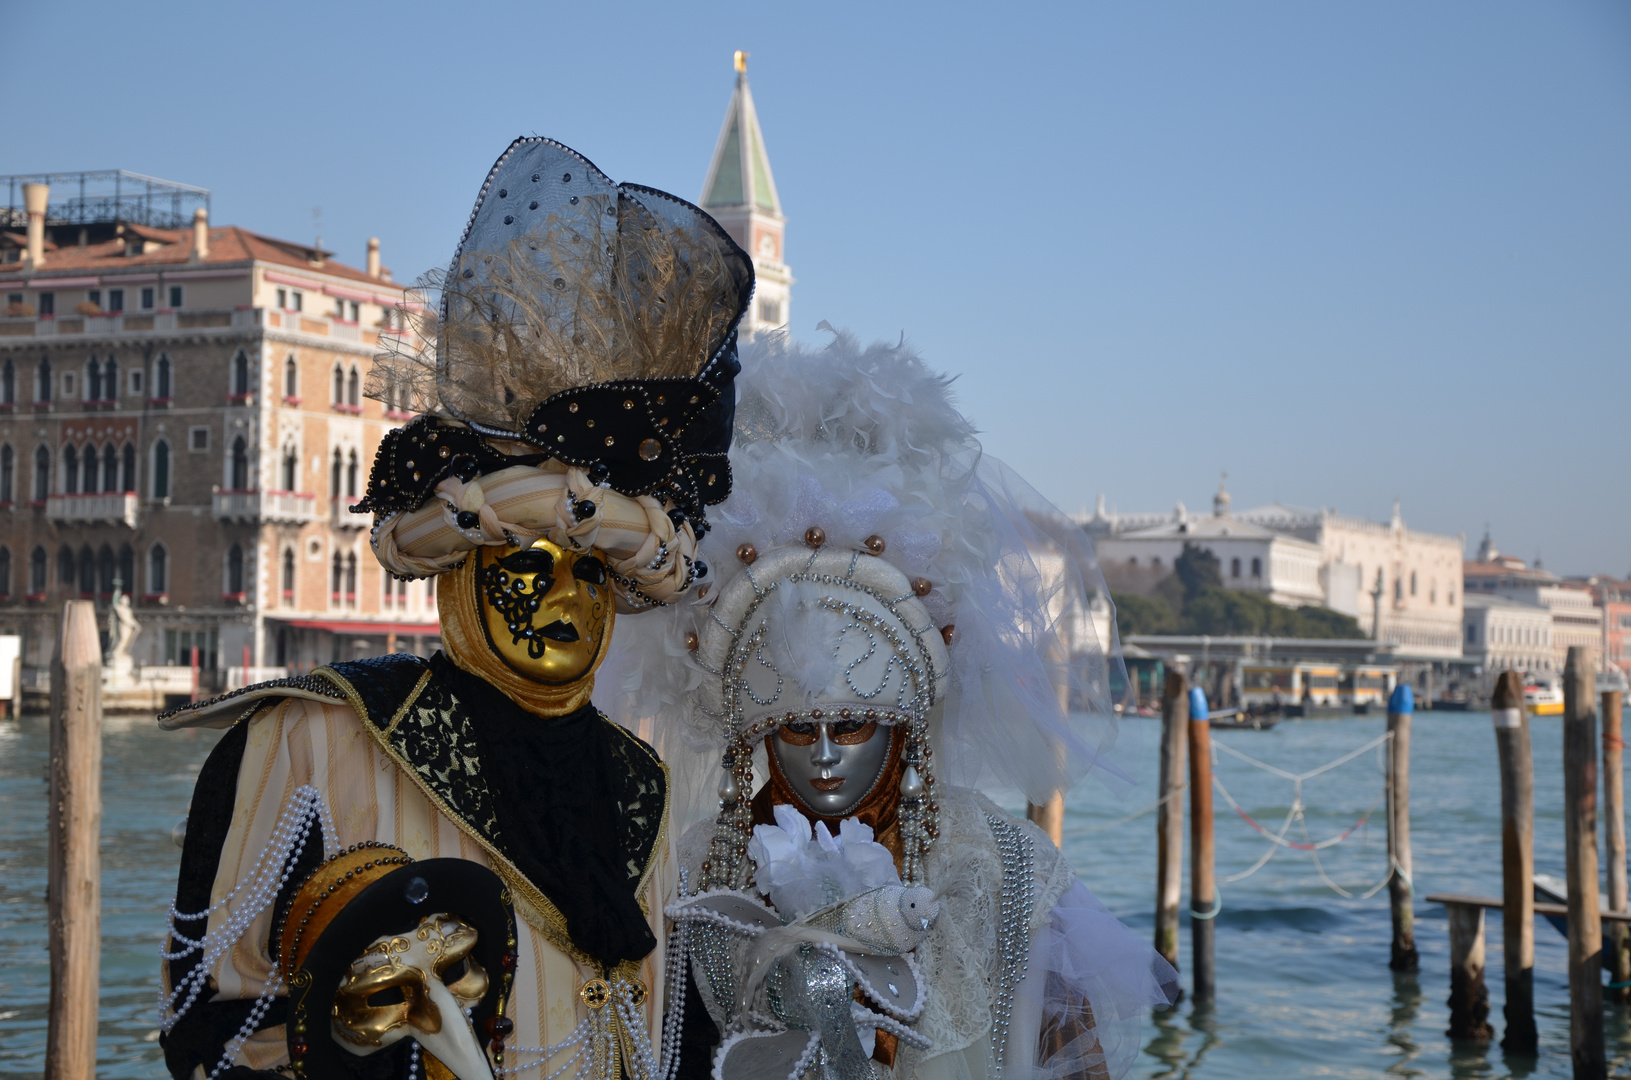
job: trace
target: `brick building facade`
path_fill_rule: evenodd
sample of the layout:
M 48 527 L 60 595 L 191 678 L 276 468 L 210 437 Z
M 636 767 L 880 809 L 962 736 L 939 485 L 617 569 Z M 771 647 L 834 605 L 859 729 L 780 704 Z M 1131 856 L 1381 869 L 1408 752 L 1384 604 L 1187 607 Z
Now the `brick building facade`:
M 25 667 L 48 665 L 63 600 L 88 597 L 104 611 L 116 587 L 132 596 L 143 631 L 131 650 L 138 665 L 186 665 L 195 646 L 212 685 L 224 685 L 228 667 L 305 667 L 393 648 L 430 649 L 437 634 L 434 595 L 424 582 L 389 582 L 367 550 L 368 517 L 345 512 L 361 495 L 375 448 L 385 431 L 408 418 L 360 395 L 381 335 L 408 333 L 404 291 L 378 263 L 378 244 L 371 240 L 365 269 L 340 264 L 319 247 L 278 240 L 235 227 L 210 227 L 202 205 L 189 221 L 132 222 L 129 205 L 99 220 L 94 206 L 51 203 L 41 184 L 0 235 L 0 619 L 0 632 L 22 632 Z

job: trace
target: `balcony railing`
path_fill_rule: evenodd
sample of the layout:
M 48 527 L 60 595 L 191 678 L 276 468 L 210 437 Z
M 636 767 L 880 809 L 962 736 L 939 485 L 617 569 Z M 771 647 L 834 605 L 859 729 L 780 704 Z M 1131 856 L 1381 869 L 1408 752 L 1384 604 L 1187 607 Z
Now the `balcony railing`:
M 301 524 L 318 520 L 318 514 L 315 494 L 301 492 L 244 490 L 240 491 L 216 491 L 212 497 L 212 514 L 217 518 L 251 523 L 266 522 Z
M 243 329 L 263 325 L 261 309 L 240 307 L 184 311 L 124 312 L 89 315 L 0 318 L 0 337 L 33 337 L 168 332 L 191 329 Z
M 46 513 L 49 520 L 65 523 L 103 523 L 120 524 L 135 529 L 137 522 L 138 495 L 133 492 L 91 494 L 52 494 L 47 497 Z

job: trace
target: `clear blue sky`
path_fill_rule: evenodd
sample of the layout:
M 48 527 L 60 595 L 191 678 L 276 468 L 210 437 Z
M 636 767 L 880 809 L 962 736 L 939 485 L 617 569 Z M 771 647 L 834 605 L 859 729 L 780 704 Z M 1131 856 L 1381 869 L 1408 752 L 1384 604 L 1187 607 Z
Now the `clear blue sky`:
M 751 51 L 750 73 L 789 226 L 796 335 L 817 342 L 822 318 L 871 338 L 905 335 L 959 383 L 987 444 L 1068 510 L 1104 494 L 1121 510 L 1206 506 L 1223 469 L 1239 507 L 1275 499 L 1385 518 L 1396 496 L 1410 525 L 1477 538 L 1488 521 L 1500 546 L 1563 572 L 1631 572 L 1631 4 L 1612 2 L 1109 4 L 303 4 L 40 4 L 4 0 L 0 172 L 122 167 L 212 188 L 216 221 L 307 240 L 320 206 L 324 242 L 355 263 L 374 234 L 400 281 L 447 260 L 486 168 L 514 135 L 549 134 L 584 152 L 611 175 L 697 197 L 731 87 L 731 50 Z

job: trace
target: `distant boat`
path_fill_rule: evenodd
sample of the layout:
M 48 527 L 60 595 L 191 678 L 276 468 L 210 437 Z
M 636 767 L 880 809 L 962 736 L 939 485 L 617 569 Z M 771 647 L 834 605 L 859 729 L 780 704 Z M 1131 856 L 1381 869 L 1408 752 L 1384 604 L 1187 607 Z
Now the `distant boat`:
M 1239 708 L 1230 708 L 1209 713 L 1208 719 L 1211 727 L 1220 730 L 1265 730 L 1273 728 L 1278 721 L 1277 717 L 1252 714 Z
M 1564 697 L 1559 680 L 1554 677 L 1538 677 L 1526 683 L 1524 693 L 1525 703 L 1532 716 L 1562 715 L 1564 709 Z

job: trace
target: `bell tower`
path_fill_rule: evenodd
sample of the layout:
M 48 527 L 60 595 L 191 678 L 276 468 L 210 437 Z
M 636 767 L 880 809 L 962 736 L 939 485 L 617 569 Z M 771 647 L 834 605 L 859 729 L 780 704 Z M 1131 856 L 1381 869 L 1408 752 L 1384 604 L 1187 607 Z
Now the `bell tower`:
M 786 326 L 790 320 L 790 293 L 793 279 L 784 254 L 785 223 L 746 73 L 748 53 L 738 50 L 735 54 L 736 83 L 704 184 L 701 204 L 752 257 L 756 274 L 756 293 L 742 327 L 744 337 Z

